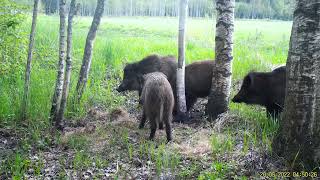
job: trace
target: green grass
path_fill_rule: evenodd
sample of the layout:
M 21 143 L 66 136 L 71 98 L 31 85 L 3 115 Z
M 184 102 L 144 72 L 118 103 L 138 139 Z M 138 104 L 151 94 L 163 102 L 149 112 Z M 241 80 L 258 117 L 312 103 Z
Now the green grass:
M 114 91 L 122 76 L 122 70 L 126 63 L 137 61 L 150 54 L 155 53 L 162 55 L 177 55 L 178 18 L 144 17 L 104 17 L 100 26 L 95 43 L 92 64 L 88 84 L 81 103 L 75 111 L 69 104 L 66 113 L 67 117 L 79 118 L 83 117 L 88 109 L 94 105 L 110 110 L 124 104 L 126 98 Z M 32 136 L 25 142 L 25 146 L 30 146 L 31 142 L 36 142 L 37 146 L 44 149 L 49 142 L 48 138 L 42 135 L 46 130 L 42 127 L 49 127 L 48 119 L 53 91 L 55 84 L 58 55 L 58 38 L 59 18 L 55 16 L 47 16 L 39 15 L 36 36 L 31 83 L 30 99 L 28 117 L 29 117 L 29 127 L 26 131 Z M 240 81 L 249 71 L 267 71 L 276 65 L 286 63 L 291 26 L 292 22 L 259 20 L 235 20 L 233 74 L 233 83 Z M 271 141 L 278 128 L 278 123 L 274 120 L 267 119 L 264 111 L 258 107 L 230 103 L 231 112 L 235 114 L 241 119 L 242 123 L 213 134 L 211 138 L 212 153 L 216 156 L 225 152 L 232 152 L 236 141 L 236 137 L 242 137 L 243 147 L 242 151 L 244 155 L 251 147 L 260 147 L 271 151 Z M 17 72 L 0 75 L 0 126 L 15 126 L 19 118 L 24 81 L 24 64 L 17 64 L 21 66 Z M 186 60 L 187 64 L 200 60 L 214 59 L 214 44 L 215 20 L 208 18 L 202 19 L 187 19 L 187 31 Z M 164 144 L 154 149 L 154 144 L 147 142 L 140 143 L 139 147 L 134 147 L 128 140 L 128 132 L 124 131 L 119 137 L 115 136 L 108 142 L 113 146 L 121 146 L 127 153 L 118 157 L 124 156 L 131 160 L 137 156 L 156 165 L 157 174 L 167 169 L 174 170 L 181 160 L 179 156 L 175 156 L 175 152 L 166 151 Z M 73 66 L 70 96 L 73 96 L 82 60 L 85 41 L 92 18 L 84 17 L 76 17 L 74 22 L 73 43 Z M 78 169 L 83 169 L 94 161 L 102 166 L 109 163 L 100 158 L 96 159 L 89 158 L 85 151 L 90 144 L 85 136 L 74 136 L 69 139 L 67 146 L 77 151 L 72 164 Z M 225 178 L 230 170 L 229 164 L 214 162 L 210 171 L 202 173 L 198 179 Z M 24 170 L 29 161 L 25 160 L 21 167 L 13 165 L 11 171 L 19 177 Z M 197 165 L 181 172 L 181 177 L 187 177 L 195 171 L 200 171 Z M 27 39 L 31 20 L 30 16 L 22 26 L 26 33 L 24 39 Z M 12 156 L 12 164 L 21 163 L 20 155 Z M 21 56 L 20 61 L 25 62 L 26 57 Z M 119 138 L 122 143 L 117 144 Z M 231 92 L 235 94 L 235 89 Z M 63 171 L 60 176 L 64 176 Z
M 152 53 L 157 53 L 163 55 L 172 54 L 177 56 L 177 30 L 178 22 L 177 18 L 152 18 L 148 17 L 128 18 L 113 18 L 105 17 L 102 21 L 94 47 L 93 59 L 88 86 L 78 112 L 72 112 L 70 106 L 66 114 L 77 116 L 82 116 L 87 108 L 94 104 L 100 104 L 107 108 L 115 107 L 123 102 L 123 98 L 119 97 L 114 91 L 117 82 L 116 77 L 122 76 L 122 70 L 125 63 L 137 61 Z M 234 45 L 233 80 L 240 80 L 248 72 L 252 70 L 266 71 L 276 64 L 280 64 L 286 61 L 291 22 L 254 20 L 236 20 L 235 24 Z M 58 28 L 59 24 L 58 17 L 40 16 L 38 20 L 33 66 L 31 80 L 31 91 L 29 109 L 29 117 L 33 120 L 43 120 L 47 119 L 51 105 L 51 99 L 55 83 L 58 54 Z M 188 19 L 187 26 L 187 45 L 186 58 L 187 64 L 199 60 L 214 59 L 214 19 Z M 0 110 L 0 119 L 8 121 L 17 119 L 20 109 L 20 103 L 23 90 L 23 70 L 12 75 L 8 75 L 0 78 L 1 89 L 0 94 L 1 105 Z M 73 67 L 71 87 L 71 96 L 73 95 L 82 59 L 86 35 L 91 22 L 91 18 L 77 17 L 74 24 L 73 49 Z M 28 32 L 30 24 L 30 17 L 22 27 Z M 111 74 L 113 78 L 106 80 L 106 74 Z

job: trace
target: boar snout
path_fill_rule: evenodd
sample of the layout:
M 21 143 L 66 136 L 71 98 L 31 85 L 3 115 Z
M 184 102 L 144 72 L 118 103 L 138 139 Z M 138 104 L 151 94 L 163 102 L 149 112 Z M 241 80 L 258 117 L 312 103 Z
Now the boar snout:
M 241 103 L 243 101 L 242 98 L 240 98 L 237 94 L 232 100 L 232 102 L 237 103 Z
M 118 88 L 116 90 L 119 92 L 123 92 L 124 90 L 124 85 L 122 84 L 120 84 Z

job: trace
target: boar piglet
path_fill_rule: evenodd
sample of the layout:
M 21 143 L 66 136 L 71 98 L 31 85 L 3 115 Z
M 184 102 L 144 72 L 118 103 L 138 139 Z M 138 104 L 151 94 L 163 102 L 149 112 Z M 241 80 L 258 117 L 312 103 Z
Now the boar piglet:
M 236 103 L 256 104 L 261 105 L 266 107 L 267 112 L 267 116 L 278 117 L 281 112 L 283 111 L 285 95 L 286 79 L 286 68 L 287 67 L 283 66 L 276 69 L 271 72 L 251 72 L 247 75 L 246 75 L 244 79 L 240 90 L 236 96 L 231 100 Z
M 174 103 L 174 97 L 171 86 L 166 77 L 163 73 L 159 72 L 152 73 L 148 73 L 143 76 L 144 84 L 141 96 L 139 101 L 143 106 L 143 110 L 146 118 L 142 118 L 140 123 L 139 128 L 143 128 L 145 124 L 147 118 L 150 122 L 150 126 L 151 130 L 149 139 L 153 141 L 157 127 L 158 125 L 160 130 L 163 128 L 163 124 L 165 124 L 166 133 L 168 142 L 172 140 L 171 127 L 172 114 Z

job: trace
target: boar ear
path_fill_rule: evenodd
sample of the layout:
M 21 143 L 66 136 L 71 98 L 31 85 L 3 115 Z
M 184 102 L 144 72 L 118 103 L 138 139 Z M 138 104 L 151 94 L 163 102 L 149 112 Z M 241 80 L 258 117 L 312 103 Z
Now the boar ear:
M 144 81 L 144 79 L 143 74 L 139 73 L 137 73 L 137 79 L 140 85 L 143 85 Z
M 251 73 L 249 73 L 245 78 L 243 84 L 245 87 L 251 87 L 253 85 L 254 81 L 254 75 Z
M 255 80 L 254 76 L 255 78 L 254 74 L 250 73 L 249 76 L 250 82 L 250 86 L 253 86 L 254 84 L 254 78 Z
M 140 90 L 141 91 L 142 91 L 144 84 L 144 78 L 143 74 L 138 73 L 137 75 L 137 79 Z

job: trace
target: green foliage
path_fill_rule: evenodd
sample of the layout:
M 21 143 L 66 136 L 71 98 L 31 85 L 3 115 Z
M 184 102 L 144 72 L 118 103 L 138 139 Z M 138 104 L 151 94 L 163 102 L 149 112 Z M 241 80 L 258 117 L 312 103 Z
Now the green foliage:
M 228 164 L 217 162 L 216 162 L 212 164 L 211 171 L 208 171 L 201 174 L 198 178 L 198 180 L 209 180 L 224 179 L 228 179 L 228 173 L 232 170 L 230 165 Z
M 105 14 L 109 16 L 172 16 L 178 16 L 178 6 L 177 1 L 149 0 L 108 0 L 106 3 L 106 7 Z M 292 19 L 294 1 L 290 0 L 236 0 L 235 14 L 236 18 L 260 18 L 278 19 L 287 20 Z M 188 13 L 190 17 L 211 17 L 216 14 L 215 7 L 215 1 L 209 0 L 189 0 L 188 6 L 189 8 Z M 95 0 L 78 0 L 81 5 L 80 14 L 84 16 L 93 15 L 95 10 L 96 2 Z M 57 6 L 56 0 L 43 0 L 44 5 L 44 9 L 47 15 L 56 12 Z
M 176 42 L 178 18 L 147 18 L 143 17 L 135 18 L 107 18 L 103 19 L 94 46 L 93 59 L 87 87 L 82 102 L 75 112 L 71 106 L 70 97 L 66 113 L 67 117 L 79 118 L 85 115 L 88 109 L 93 106 L 103 107 L 107 110 L 124 105 L 126 99 L 114 90 L 120 82 L 124 65 L 129 62 L 137 61 L 150 54 L 155 53 L 162 55 L 171 54 L 177 56 L 177 46 Z M 29 150 L 31 145 L 41 149 L 45 148 L 51 141 L 44 135 L 50 124 L 47 120 L 51 105 L 51 99 L 54 87 L 56 75 L 56 66 L 58 59 L 58 31 L 59 21 L 58 17 L 39 15 L 35 41 L 35 53 L 31 78 L 30 101 L 29 108 L 30 128 L 26 130 L 29 137 L 23 144 L 25 151 Z M 236 20 L 233 71 L 233 84 L 239 83 L 247 72 L 252 70 L 261 71 L 268 71 L 275 65 L 286 62 L 291 22 L 273 21 L 250 21 Z M 120 154 L 118 158 L 127 158 L 131 160 L 139 157 L 144 161 L 150 161 L 156 168 L 158 173 L 168 170 L 173 170 L 180 166 L 181 158 L 175 153 L 166 150 L 163 145 L 156 148 L 155 144 L 148 142 L 142 142 L 137 146 L 133 144 L 128 136 L 128 131 L 124 131 L 114 136 L 107 145 L 111 147 L 125 149 L 125 154 Z M 278 128 L 277 121 L 267 119 L 263 110 L 251 106 L 241 105 L 230 103 L 231 112 L 236 113 L 240 118 L 247 121 L 248 127 L 239 127 L 236 132 L 243 133 L 246 129 L 250 132 L 245 137 L 242 133 L 240 137 L 246 138 L 247 150 L 253 145 L 265 147 L 270 150 L 272 137 Z M 17 63 L 19 71 L 10 73 L 6 71 L 0 77 L 0 124 L 6 126 L 17 122 L 24 81 L 24 63 Z M 211 19 L 195 19 L 189 18 L 187 26 L 187 45 L 186 60 L 187 64 L 200 60 L 209 59 L 214 59 L 214 26 L 215 22 Z M 82 60 L 85 38 L 92 19 L 83 17 L 75 17 L 73 43 L 73 70 L 72 74 L 70 96 L 73 96 Z M 77 168 L 82 169 L 94 163 L 104 166 L 108 163 L 102 160 L 104 158 L 93 159 L 86 153 L 89 142 L 85 136 L 74 136 L 69 139 L 67 145 L 77 152 L 72 164 Z M 229 133 L 222 137 L 222 141 L 214 134 L 211 142 L 214 154 L 230 152 L 234 149 L 235 141 L 234 134 L 230 133 L 235 129 L 230 129 Z M 195 165 L 181 172 L 181 177 L 188 177 L 198 173 L 202 169 Z M 30 30 L 30 17 L 20 25 L 19 31 L 26 32 Z M 26 46 L 18 52 L 26 55 Z M 21 58 L 13 62 L 23 62 L 26 58 Z M 224 171 L 216 176 L 221 178 Z M 61 177 L 65 176 L 65 172 L 61 171 Z M 17 39 L 19 43 L 25 41 Z M 28 38 L 25 34 L 23 40 Z
M 237 131 L 241 134 L 243 142 L 243 152 L 246 153 L 251 146 L 260 147 L 271 153 L 271 146 L 272 140 L 276 133 L 279 127 L 279 123 L 277 119 L 270 119 L 266 117 L 265 110 L 260 107 L 256 107 L 245 105 L 241 105 L 230 103 L 230 109 L 238 116 L 245 121 L 245 127 L 237 127 Z
M 25 173 L 31 165 L 31 163 L 29 159 L 28 159 L 22 154 L 18 152 L 16 153 L 11 155 L 3 162 L 2 163 L 4 164 L 0 164 L 0 174 L 4 173 L 6 177 L 10 177 L 15 180 L 23 179 Z
M 86 136 L 82 135 L 78 135 L 76 134 L 69 137 L 67 144 L 68 147 L 79 151 L 82 150 L 87 150 L 88 148 L 89 142 Z
M 94 47 L 93 59 L 87 87 L 80 105 L 75 112 L 71 105 L 71 98 L 69 98 L 66 117 L 83 117 L 88 109 L 94 105 L 110 109 L 124 104 L 125 98 L 114 90 L 121 79 L 123 67 L 126 63 L 137 61 L 152 53 L 157 53 L 161 55 L 177 55 L 177 46 L 176 41 L 178 20 L 174 18 L 144 18 L 104 18 L 100 27 Z M 284 63 L 287 56 L 291 22 L 271 21 L 239 21 L 235 21 L 235 40 L 233 70 L 233 83 L 238 83 L 250 70 L 267 71 L 276 64 Z M 35 44 L 35 53 L 31 77 L 30 101 L 29 114 L 30 119 L 41 127 L 47 127 L 47 119 L 51 106 L 51 99 L 55 83 L 58 48 L 58 36 L 59 18 L 51 16 L 39 16 L 36 33 Z M 22 39 L 16 39 L 17 43 L 8 43 L 14 47 L 9 49 L 17 52 L 9 58 L 13 63 L 17 63 L 18 72 L 13 68 L 9 70 L 14 72 L 0 71 L 5 73 L 0 76 L 0 115 L 1 123 L 14 123 L 20 110 L 20 104 L 23 92 L 24 64 L 27 46 L 13 46 L 17 44 L 24 44 L 28 35 L 24 35 Z M 187 45 L 186 60 L 187 64 L 200 60 L 214 58 L 214 29 L 212 29 L 214 23 L 213 19 L 189 19 L 187 23 Z M 91 18 L 77 17 L 75 21 L 73 39 L 73 69 L 71 83 L 70 97 L 73 97 L 82 60 L 85 38 L 91 22 Z M 31 19 L 27 18 L 16 30 L 20 32 L 27 32 L 30 28 Z M 12 66 L 2 59 L 0 68 Z M 251 118 L 251 110 L 247 108 L 241 113 L 245 113 Z M 241 105 L 232 109 L 236 109 L 246 107 Z M 19 55 L 18 60 L 15 55 Z
M 169 169 L 173 171 L 179 164 L 181 160 L 180 157 L 180 156 L 178 153 L 172 152 L 166 150 L 166 146 L 165 144 L 161 144 L 156 150 L 154 155 L 155 157 L 156 171 L 159 175 L 162 172 L 167 171 L 165 170 Z
M 86 168 L 91 166 L 93 161 L 92 160 L 90 156 L 87 152 L 83 151 L 76 151 L 76 152 L 74 156 L 73 163 L 73 167 L 77 170 L 81 170 L 79 171 L 86 169 Z
M 189 166 L 185 167 L 183 166 L 181 171 L 180 169 L 178 176 L 182 179 L 188 179 L 192 178 L 195 174 L 200 174 L 200 173 L 202 170 L 202 165 L 203 165 L 201 161 L 200 163 L 194 160 Z
M 26 35 L 26 29 L 24 29 L 23 24 L 27 17 L 25 13 L 26 8 L 10 0 L 2 0 L 0 8 L 0 100 L 1 104 L 0 109 L 0 119 L 10 119 L 14 118 L 19 112 L 18 106 L 20 107 L 22 89 L 18 87 L 20 87 L 23 85 L 21 79 L 23 73 L 24 67 L 24 60 L 26 59 L 27 51 L 26 52 L 27 47 L 28 39 Z
M 25 32 L 21 27 L 23 22 L 26 18 L 26 8 L 23 6 L 18 4 L 13 1 L 9 0 L 2 0 L 0 8 L 0 64 L 1 62 L 0 71 L 0 76 L 3 76 L 7 74 L 12 74 L 22 70 L 22 61 L 26 54 L 25 48 L 27 44 L 27 40 Z
M 234 139 L 234 138 L 231 134 L 229 130 L 227 134 L 226 132 L 226 136 L 222 136 L 221 134 L 213 134 L 211 138 L 211 147 L 214 155 L 216 155 L 222 153 L 227 153 L 233 150 L 234 144 L 235 144 Z
M 288 0 L 237 0 L 236 3 L 236 7 L 235 11 L 236 17 L 241 18 L 245 18 L 250 19 L 248 18 L 261 19 L 261 18 L 278 19 L 287 20 L 292 19 L 294 1 Z

